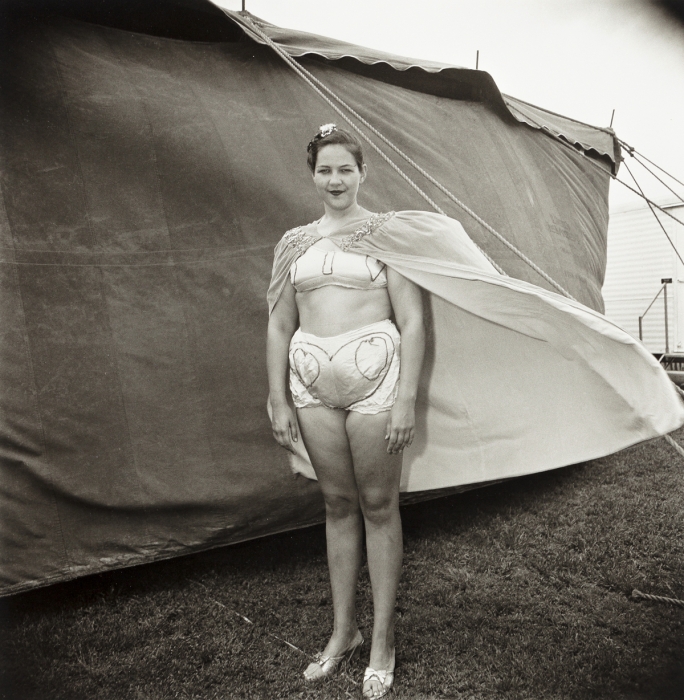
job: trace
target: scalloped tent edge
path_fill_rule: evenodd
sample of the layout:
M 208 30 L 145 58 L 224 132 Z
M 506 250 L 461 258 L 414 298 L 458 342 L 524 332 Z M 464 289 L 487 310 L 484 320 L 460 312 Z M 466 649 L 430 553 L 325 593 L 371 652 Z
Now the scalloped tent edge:
M 615 175 L 621 160 L 620 146 L 612 128 L 594 126 L 553 112 L 501 92 L 488 72 L 425 60 L 410 58 L 388 53 L 311 33 L 276 26 L 249 13 L 226 9 L 216 6 L 252 40 L 263 45 L 267 43 L 250 27 L 250 22 L 254 23 L 275 43 L 292 57 L 310 57 L 343 64 L 345 68 L 410 89 L 444 96 L 488 102 L 521 123 L 546 132 L 589 154 L 593 153 L 609 159 Z

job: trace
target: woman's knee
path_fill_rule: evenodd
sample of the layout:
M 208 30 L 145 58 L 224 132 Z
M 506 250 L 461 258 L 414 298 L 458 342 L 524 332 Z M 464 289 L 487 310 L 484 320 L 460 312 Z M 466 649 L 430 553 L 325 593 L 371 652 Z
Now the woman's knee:
M 343 494 L 338 493 L 334 494 L 325 494 L 324 498 L 326 510 L 326 515 L 328 519 L 337 520 L 355 516 L 360 513 L 360 506 L 357 494 Z
M 360 505 L 365 520 L 373 524 L 380 525 L 384 524 L 394 518 L 398 511 L 398 495 L 394 493 L 389 493 L 381 491 L 370 493 L 360 494 Z

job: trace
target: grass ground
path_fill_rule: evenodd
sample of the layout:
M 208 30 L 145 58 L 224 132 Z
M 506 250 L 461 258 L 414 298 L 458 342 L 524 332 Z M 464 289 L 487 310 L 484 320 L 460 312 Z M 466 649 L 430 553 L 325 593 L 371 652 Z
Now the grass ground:
M 396 697 L 523 700 L 682 700 L 684 696 L 684 609 L 630 599 L 632 589 L 684 599 L 684 461 L 661 439 L 604 459 L 404 508 L 405 566 L 398 602 Z M 86 578 L 5 600 L 0 655 L 3 664 L 0 697 L 6 700 L 152 700 L 172 698 L 360 698 L 360 679 L 369 650 L 338 676 L 312 688 L 304 685 L 301 675 L 308 658 L 280 640 L 286 640 L 310 655 L 324 646 L 332 622 L 322 526 L 175 560 Z M 368 638 L 372 612 L 367 571 L 363 571 L 358 597 L 361 627 Z

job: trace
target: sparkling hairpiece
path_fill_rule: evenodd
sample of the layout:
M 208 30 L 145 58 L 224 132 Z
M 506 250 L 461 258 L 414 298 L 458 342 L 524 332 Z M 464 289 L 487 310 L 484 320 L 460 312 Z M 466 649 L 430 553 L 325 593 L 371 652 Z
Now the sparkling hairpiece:
M 329 123 L 320 126 L 318 131 L 311 141 L 309 143 L 307 147 L 307 151 L 310 151 L 315 143 L 323 138 L 328 136 L 338 129 L 337 125 L 333 123 Z
M 337 125 L 333 123 L 330 123 L 319 126 L 319 134 L 322 139 L 328 136 L 333 132 L 337 130 Z

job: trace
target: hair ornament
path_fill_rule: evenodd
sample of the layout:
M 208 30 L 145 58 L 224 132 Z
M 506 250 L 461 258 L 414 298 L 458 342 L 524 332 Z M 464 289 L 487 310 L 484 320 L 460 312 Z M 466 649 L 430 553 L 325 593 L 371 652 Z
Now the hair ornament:
M 328 136 L 337 130 L 337 125 L 333 123 L 329 123 L 320 126 L 318 131 L 313 138 L 309 143 L 307 147 L 307 152 L 310 152 L 316 143 L 322 139 Z
M 328 136 L 332 133 L 337 130 L 337 125 L 334 123 L 329 123 L 320 126 L 318 134 L 320 138 L 324 138 Z

